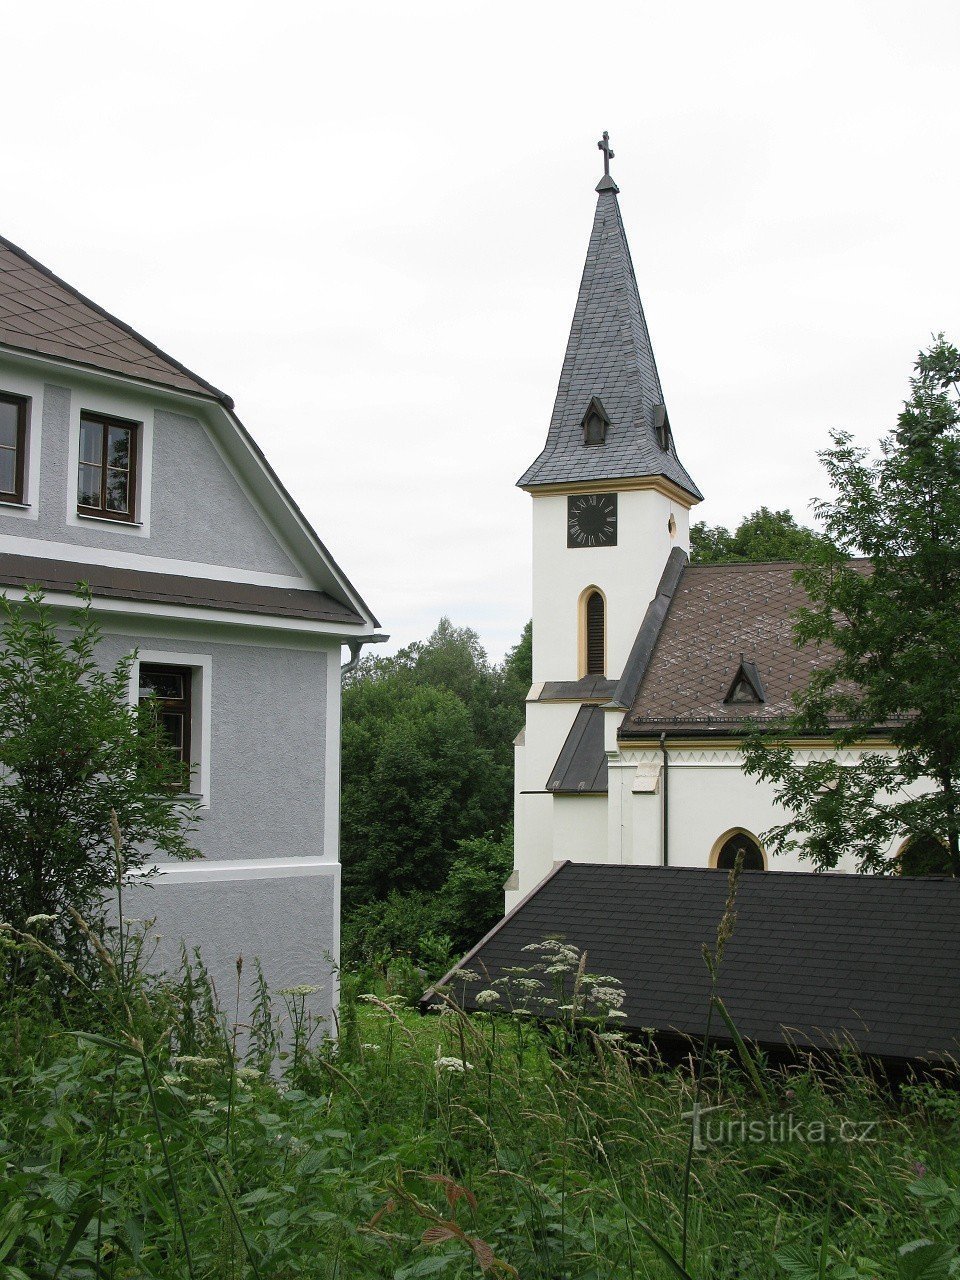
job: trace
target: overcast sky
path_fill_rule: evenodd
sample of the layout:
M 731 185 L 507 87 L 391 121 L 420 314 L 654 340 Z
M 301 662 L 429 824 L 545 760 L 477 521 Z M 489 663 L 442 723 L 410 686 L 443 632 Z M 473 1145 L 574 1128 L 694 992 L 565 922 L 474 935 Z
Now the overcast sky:
M 0 231 L 235 399 L 238 412 L 333 553 L 398 644 L 427 635 L 442 614 L 477 629 L 495 659 L 515 641 L 530 611 L 530 501 L 513 483 L 543 445 L 593 215 L 601 130 L 610 130 L 620 200 L 680 457 L 707 497 L 694 517 L 729 524 L 764 503 L 806 518 L 809 499 L 824 489 L 815 453 L 836 425 L 871 443 L 894 422 L 916 352 L 939 328 L 960 341 L 958 73 L 960 6 L 953 0 L 776 5 L 769 3 L 396 3 L 50 3 L 5 7 Z

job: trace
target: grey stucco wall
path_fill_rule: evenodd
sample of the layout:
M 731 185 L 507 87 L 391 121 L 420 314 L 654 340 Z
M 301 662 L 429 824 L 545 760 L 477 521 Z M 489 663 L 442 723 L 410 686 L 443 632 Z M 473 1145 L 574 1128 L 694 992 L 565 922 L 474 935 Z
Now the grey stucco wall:
M 97 660 L 108 667 L 133 649 L 209 656 L 211 660 L 210 806 L 202 811 L 194 843 L 205 857 L 215 859 L 331 857 L 324 844 L 327 685 L 329 669 L 327 647 L 285 648 L 198 638 L 159 626 L 132 636 L 104 633 Z
M 197 947 L 216 988 L 222 1010 L 231 1025 L 237 1013 L 237 957 L 243 956 L 240 990 L 239 1025 L 248 1026 L 258 959 L 272 994 L 273 1014 L 284 1017 L 282 989 L 303 985 L 319 988 L 306 999 L 313 1017 L 323 1020 L 327 1033 L 333 1031 L 331 1012 L 335 999 L 334 956 L 338 945 L 339 867 L 324 868 L 319 874 L 208 880 L 193 875 L 193 866 L 188 877 L 180 880 L 162 875 L 128 886 L 124 894 L 124 915 L 129 919 L 156 921 L 149 931 L 147 952 L 151 969 L 175 975 L 179 970 L 183 943 L 191 955 Z
M 297 570 L 214 447 L 203 426 L 194 418 L 157 409 L 154 418 L 150 536 L 142 538 L 95 524 L 67 524 L 67 506 L 76 491 L 76 478 L 69 475 L 69 432 L 72 397 L 79 397 L 80 408 L 93 403 L 82 391 L 47 383 L 43 390 L 43 402 L 38 520 L 25 521 L 0 509 L 0 533 L 181 560 L 271 573 L 296 574 Z

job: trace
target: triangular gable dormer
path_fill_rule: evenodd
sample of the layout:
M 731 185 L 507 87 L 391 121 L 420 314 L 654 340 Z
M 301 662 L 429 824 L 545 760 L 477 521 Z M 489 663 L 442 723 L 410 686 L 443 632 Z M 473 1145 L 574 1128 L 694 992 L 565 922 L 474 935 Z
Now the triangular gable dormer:
M 591 446 L 599 446 L 605 443 L 607 430 L 611 424 L 609 418 L 599 397 L 593 396 L 581 421 L 584 445 Z
M 665 404 L 660 403 L 653 406 L 653 422 L 658 445 L 664 453 L 669 453 L 672 445 L 672 432 Z
M 755 663 L 741 656 L 739 667 L 724 699 L 724 704 L 763 704 L 766 700 L 764 687 Z

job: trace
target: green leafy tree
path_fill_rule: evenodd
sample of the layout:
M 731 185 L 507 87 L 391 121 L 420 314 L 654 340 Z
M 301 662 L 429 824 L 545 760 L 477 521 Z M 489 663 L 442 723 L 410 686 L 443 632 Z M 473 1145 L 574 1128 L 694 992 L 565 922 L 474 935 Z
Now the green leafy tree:
M 798 525 L 789 510 L 771 511 L 765 506 L 742 520 L 733 534 L 724 526 L 709 526 L 703 521 L 691 525 L 691 562 L 699 564 L 733 563 L 766 561 L 803 560 L 816 551 L 823 541 L 823 537 L 807 527 Z
M 182 795 L 182 766 L 174 759 L 151 704 L 129 705 L 129 686 L 133 653 L 106 671 L 96 662 L 99 630 L 91 616 L 88 596 L 62 635 L 40 592 L 33 592 L 19 605 L 0 595 L 3 623 L 0 639 L 0 919 L 21 930 L 29 918 L 43 914 L 68 951 L 78 940 L 65 908 L 71 906 L 95 923 L 102 919 L 105 890 L 117 881 L 118 861 L 113 834 L 114 814 L 120 829 L 119 873 L 126 873 L 158 853 L 179 859 L 194 855 L 188 840 L 195 803 Z
M 500 666 L 489 663 L 476 632 L 442 619 L 431 636 L 388 657 L 366 657 L 350 677 L 343 693 L 342 850 L 345 902 L 350 913 L 365 903 L 387 900 L 391 893 L 442 892 L 462 840 L 481 839 L 488 832 L 496 843 L 512 820 L 513 740 L 523 723 L 525 697 L 530 685 L 530 626 Z
M 844 851 L 854 854 L 859 870 L 883 872 L 899 869 L 886 853 L 893 839 L 908 837 L 923 854 L 916 867 L 960 875 L 960 393 L 960 353 L 940 335 L 916 363 L 910 394 L 894 430 L 881 441 L 879 457 L 872 458 L 843 431 L 832 434 L 832 447 L 821 454 L 834 496 L 815 507 L 830 539 L 816 547 L 798 577 L 811 601 L 797 616 L 796 643 L 832 646 L 833 656 L 795 698 L 795 713 L 775 737 L 756 732 L 746 748 L 746 770 L 776 784 L 777 799 L 795 816 L 769 834 L 775 849 L 798 848 L 820 868 L 833 868 Z M 866 748 L 856 764 L 846 766 L 834 757 L 799 766 L 786 740 L 799 734 L 826 735 L 840 748 L 886 737 L 895 749 Z M 939 868 L 929 855 L 938 845 L 944 852 Z

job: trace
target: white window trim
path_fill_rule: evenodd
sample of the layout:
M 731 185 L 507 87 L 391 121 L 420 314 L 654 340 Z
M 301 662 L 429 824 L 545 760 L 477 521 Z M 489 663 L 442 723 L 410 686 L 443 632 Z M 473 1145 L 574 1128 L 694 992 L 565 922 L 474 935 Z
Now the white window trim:
M 36 521 L 39 515 L 40 469 L 40 457 L 43 408 L 43 383 L 12 370 L 4 369 L 0 374 L 0 390 L 27 399 L 27 419 L 25 441 L 23 502 L 17 503 L 6 501 L 0 502 L 0 515 Z
M 139 703 L 140 663 L 187 667 L 192 670 L 191 697 L 191 795 L 197 798 L 201 809 L 207 809 L 210 805 L 212 680 L 212 657 L 208 654 L 186 653 L 162 650 L 140 649 L 131 669 L 129 697 L 131 707 Z
M 155 410 L 142 400 L 100 389 L 95 390 L 83 387 L 71 389 L 70 421 L 69 425 L 66 521 L 68 526 L 109 528 L 121 536 L 149 538 L 152 497 L 152 462 Z M 79 461 L 80 421 L 82 413 L 101 414 L 139 424 L 134 510 L 135 520 L 131 522 L 88 515 L 77 511 Z

